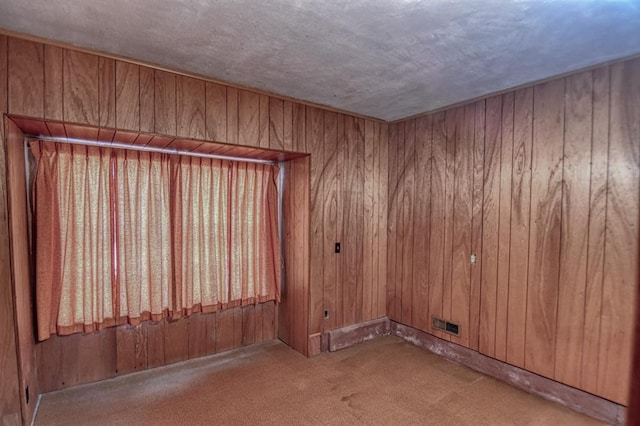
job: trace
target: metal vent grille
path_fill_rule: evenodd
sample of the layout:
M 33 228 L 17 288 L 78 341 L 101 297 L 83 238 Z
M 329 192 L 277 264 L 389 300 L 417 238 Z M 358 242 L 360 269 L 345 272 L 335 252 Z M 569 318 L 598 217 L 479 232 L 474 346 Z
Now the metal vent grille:
M 436 317 L 432 317 L 432 325 L 434 329 L 442 330 L 442 331 L 458 336 L 460 331 L 459 325 Z

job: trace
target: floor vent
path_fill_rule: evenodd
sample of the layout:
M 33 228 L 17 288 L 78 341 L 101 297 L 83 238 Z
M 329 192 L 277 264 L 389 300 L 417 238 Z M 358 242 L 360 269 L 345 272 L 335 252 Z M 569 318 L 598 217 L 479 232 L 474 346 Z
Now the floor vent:
M 458 324 L 452 323 L 436 317 L 432 317 L 432 324 L 433 328 L 458 336 L 460 329 Z

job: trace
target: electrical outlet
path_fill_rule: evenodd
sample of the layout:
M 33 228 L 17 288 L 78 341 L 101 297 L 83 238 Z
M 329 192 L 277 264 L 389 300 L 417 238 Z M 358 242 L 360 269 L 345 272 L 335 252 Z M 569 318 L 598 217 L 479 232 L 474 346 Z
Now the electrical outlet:
M 470 263 L 472 264 L 476 264 L 477 262 L 477 257 L 476 253 L 471 253 L 470 258 Z

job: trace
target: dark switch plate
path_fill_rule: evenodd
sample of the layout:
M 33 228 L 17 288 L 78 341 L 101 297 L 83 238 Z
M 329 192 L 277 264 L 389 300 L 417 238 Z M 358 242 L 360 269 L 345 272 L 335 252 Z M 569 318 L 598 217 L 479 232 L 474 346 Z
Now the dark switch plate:
M 335 244 L 335 253 L 340 253 L 341 247 L 340 248 L 340 243 L 338 242 L 336 243 Z

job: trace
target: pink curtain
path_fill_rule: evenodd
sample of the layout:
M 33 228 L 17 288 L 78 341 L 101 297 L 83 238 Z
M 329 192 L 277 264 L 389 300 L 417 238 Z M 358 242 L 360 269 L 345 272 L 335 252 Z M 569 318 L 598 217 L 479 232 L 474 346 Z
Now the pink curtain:
M 189 314 L 194 311 L 212 311 L 222 307 L 250 304 L 272 300 L 279 300 L 280 262 L 277 223 L 277 197 L 276 180 L 278 171 L 277 167 L 263 164 L 243 163 L 188 157 L 177 160 L 175 186 L 175 223 L 181 225 L 174 228 L 174 242 L 176 265 L 176 300 L 183 314 Z
M 34 224 L 36 247 L 36 291 L 39 340 L 45 340 L 51 333 L 66 334 L 91 331 L 112 325 L 188 315 L 195 311 L 211 311 L 227 307 L 279 299 L 280 279 L 280 258 L 277 223 L 277 166 L 234 162 L 201 158 L 71 145 L 40 141 L 30 144 L 37 165 L 33 189 Z
M 114 324 L 114 296 L 115 290 L 112 273 L 112 250 L 109 178 L 110 172 L 110 149 L 39 142 L 31 144 L 31 149 L 37 161 L 33 197 L 36 244 L 36 308 L 38 320 L 38 335 L 40 340 L 48 338 L 51 333 L 66 334 L 83 331 L 88 332 Z
M 170 169 L 169 160 L 166 155 L 146 152 L 116 150 L 113 157 L 114 177 L 112 184 L 113 191 L 115 232 L 115 263 L 117 286 L 119 291 L 118 306 L 119 323 L 136 323 L 143 319 L 157 320 L 170 315 L 173 294 L 171 286 L 172 268 L 170 215 Z

